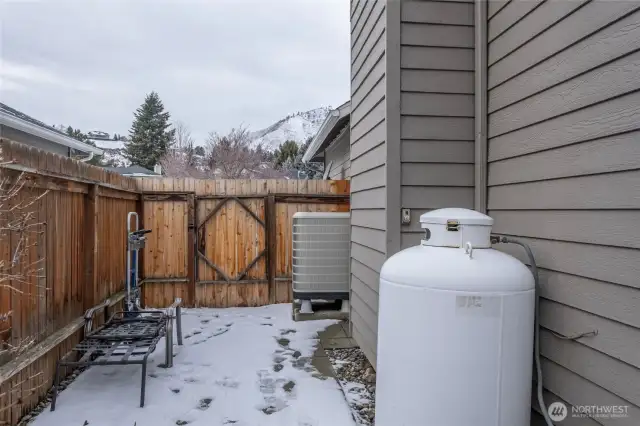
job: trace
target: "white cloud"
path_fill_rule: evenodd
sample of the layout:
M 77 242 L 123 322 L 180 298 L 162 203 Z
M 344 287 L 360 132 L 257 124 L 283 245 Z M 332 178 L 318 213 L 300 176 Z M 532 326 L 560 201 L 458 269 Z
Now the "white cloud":
M 0 61 L 0 77 L 3 81 L 6 79 L 10 81 L 21 81 L 27 83 L 35 83 L 60 84 L 60 82 L 54 75 L 43 69 L 31 65 L 15 63 L 3 58 Z
M 26 64 L 15 63 L 3 58 L 0 62 L 0 83 L 3 87 L 20 87 L 23 91 L 29 88 L 36 89 L 41 88 L 44 86 L 56 87 L 68 90 L 89 92 L 93 94 L 102 93 L 112 94 L 116 91 L 122 91 L 126 88 L 112 81 L 102 81 L 88 77 L 73 78 L 73 76 L 65 77 L 45 68 Z
M 255 129 L 267 125 L 289 113 L 325 105 L 339 105 L 349 97 L 349 5 L 347 0 L 231 0 L 150 2 L 146 1 L 90 1 L 51 0 L 25 3 L 4 2 L 0 23 L 0 88 L 3 101 L 43 121 L 69 124 L 85 129 L 102 129 L 111 133 L 125 133 L 130 126 L 133 112 L 151 90 L 157 90 L 173 118 L 186 122 L 196 135 L 206 135 L 210 130 L 224 131 L 243 122 Z

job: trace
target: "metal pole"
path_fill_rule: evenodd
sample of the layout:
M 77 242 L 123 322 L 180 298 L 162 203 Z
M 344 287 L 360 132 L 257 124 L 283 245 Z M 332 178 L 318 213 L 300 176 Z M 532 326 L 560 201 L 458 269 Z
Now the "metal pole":
M 165 365 L 166 368 L 171 368 L 173 365 L 173 325 L 172 327 L 173 321 L 173 313 L 171 313 L 167 319 L 167 323 L 165 333 L 166 344 Z
M 131 288 L 132 284 L 131 279 L 131 267 L 132 269 L 131 259 L 132 251 L 130 245 L 131 223 L 131 217 L 135 215 L 136 231 L 138 228 L 138 214 L 135 212 L 129 212 L 127 216 L 127 247 L 126 266 L 127 270 L 126 283 L 126 310 L 128 311 L 132 308 L 131 301 Z
M 139 279 L 139 248 L 135 248 L 135 270 L 133 280 L 135 290 L 135 294 L 134 305 L 139 308 L 139 283 L 138 285 Z M 136 212 L 135 217 L 136 231 L 140 230 L 139 221 L 139 216 Z
M 181 306 L 178 305 L 175 310 L 176 314 L 177 338 L 178 345 L 182 346 L 183 344 L 182 328 L 181 319 Z

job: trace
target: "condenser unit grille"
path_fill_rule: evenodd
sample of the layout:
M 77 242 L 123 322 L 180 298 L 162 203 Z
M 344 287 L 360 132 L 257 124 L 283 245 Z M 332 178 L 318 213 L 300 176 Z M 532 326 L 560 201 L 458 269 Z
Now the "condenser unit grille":
M 314 294 L 343 295 L 346 299 L 349 293 L 350 233 L 350 213 L 322 213 L 297 213 L 293 216 L 292 243 L 292 256 L 293 290 L 296 297 L 303 298 L 305 293 Z

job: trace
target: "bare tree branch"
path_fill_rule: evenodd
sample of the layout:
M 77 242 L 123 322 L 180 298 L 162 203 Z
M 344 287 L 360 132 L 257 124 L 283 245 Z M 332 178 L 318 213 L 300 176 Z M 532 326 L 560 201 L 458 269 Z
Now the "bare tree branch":
M 195 156 L 195 144 L 188 127 L 182 122 L 179 121 L 174 124 L 175 133 L 174 138 L 174 143 L 165 155 L 160 161 L 164 175 L 168 177 L 187 177 L 200 178 L 204 177 L 204 173 L 197 167 Z
M 269 155 L 260 144 L 254 144 L 247 129 L 241 126 L 231 130 L 226 136 L 211 132 L 207 140 L 206 153 L 205 159 L 208 173 L 208 177 L 214 178 L 231 179 L 280 177 L 269 160 Z
M 222 135 L 214 132 L 209 133 L 204 151 L 204 158 L 196 155 L 193 139 L 189 130 L 183 123 L 177 122 L 174 127 L 176 131 L 174 147 L 163 157 L 160 163 L 163 169 L 163 174 L 170 177 L 183 177 L 221 179 L 264 178 L 288 178 L 291 173 L 286 170 L 276 170 L 273 164 L 273 155 L 265 150 L 260 145 L 254 144 L 247 129 L 242 126 L 233 129 L 227 134 Z
M 173 148 L 182 149 L 193 149 L 194 145 L 194 140 L 192 137 L 191 132 L 187 125 L 181 121 L 177 121 L 174 125 L 175 132 L 174 139 L 174 143 Z
M 39 255 L 36 247 L 43 244 L 44 223 L 36 221 L 36 210 L 40 207 L 37 203 L 46 195 L 47 191 L 41 192 L 28 183 L 32 179 L 23 173 L 19 174 L 0 167 L 0 245 L 2 256 L 0 260 L 0 298 L 20 297 L 22 307 L 33 306 L 33 299 L 45 297 L 46 287 L 44 283 L 44 257 Z M 20 314 L 10 310 L 5 312 L 0 311 L 0 364 L 22 353 L 35 343 L 41 337 L 38 335 L 21 336 L 13 331 L 19 328 Z M 0 163 L 3 158 L 0 152 Z

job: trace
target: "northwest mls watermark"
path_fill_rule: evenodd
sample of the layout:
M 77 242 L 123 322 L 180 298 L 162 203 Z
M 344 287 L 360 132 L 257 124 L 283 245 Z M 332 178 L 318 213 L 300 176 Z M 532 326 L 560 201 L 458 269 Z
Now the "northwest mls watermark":
M 568 417 L 579 418 L 625 418 L 629 417 L 628 412 L 628 406 L 624 405 L 580 405 L 572 406 L 570 410 L 563 402 L 554 402 L 548 406 L 548 413 L 550 420 L 558 422 L 564 420 Z

